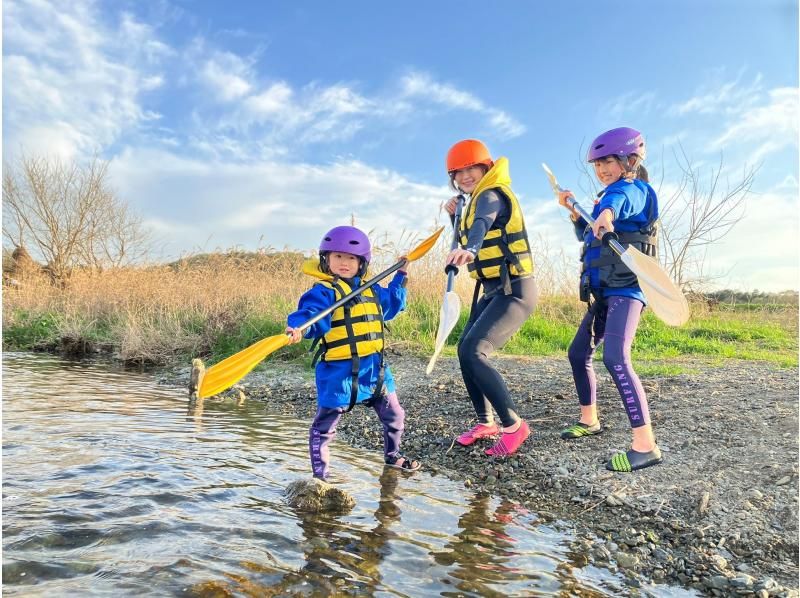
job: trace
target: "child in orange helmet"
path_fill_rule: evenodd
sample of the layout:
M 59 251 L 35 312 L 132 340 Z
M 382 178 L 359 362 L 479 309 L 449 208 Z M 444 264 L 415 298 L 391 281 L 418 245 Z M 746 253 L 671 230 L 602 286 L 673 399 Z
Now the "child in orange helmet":
M 446 164 L 452 188 L 470 197 L 459 226 L 459 247 L 451 251 L 446 260 L 447 265 L 466 267 L 477 283 L 470 316 L 458 344 L 458 355 L 463 378 L 478 420 L 476 425 L 459 436 L 456 441 L 463 446 L 469 446 L 479 439 L 500 436 L 499 440 L 484 452 L 488 455 L 502 457 L 514 454 L 530 434 L 529 426 L 518 414 L 510 393 L 502 377 L 489 361 L 489 356 L 504 345 L 534 311 L 538 296 L 537 286 L 533 275 L 533 263 L 522 211 L 511 186 L 507 158 L 492 159 L 487 147 L 479 140 L 467 139 L 453 145 L 447 155 Z M 453 216 L 459 199 L 458 195 L 446 202 L 445 209 Z M 495 423 L 493 410 L 499 416 L 500 426 Z

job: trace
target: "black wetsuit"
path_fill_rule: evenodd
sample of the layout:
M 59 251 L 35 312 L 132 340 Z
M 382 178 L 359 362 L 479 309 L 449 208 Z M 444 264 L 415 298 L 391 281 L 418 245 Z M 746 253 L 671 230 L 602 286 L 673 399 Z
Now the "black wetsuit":
M 481 423 L 488 423 L 492 417 L 491 408 L 496 411 L 504 428 L 511 426 L 516 422 L 514 402 L 502 377 L 488 360 L 489 355 L 504 345 L 534 311 L 538 297 L 537 285 L 533 276 L 520 277 L 511 275 L 511 294 L 504 294 L 501 278 L 483 280 L 483 295 L 472 308 L 469 319 L 459 340 L 458 353 L 462 374 L 468 393 Z M 478 251 L 488 230 L 494 225 L 505 225 L 510 217 L 510 205 L 495 189 L 487 189 L 477 199 L 474 220 L 468 232 L 466 249 L 474 253 Z

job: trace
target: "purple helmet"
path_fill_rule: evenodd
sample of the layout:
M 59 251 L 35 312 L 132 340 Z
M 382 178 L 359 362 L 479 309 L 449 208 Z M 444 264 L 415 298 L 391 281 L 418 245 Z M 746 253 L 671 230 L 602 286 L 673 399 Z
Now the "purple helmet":
M 366 234 L 357 228 L 350 226 L 339 226 L 332 229 L 325 234 L 319 246 L 320 253 L 335 252 L 349 253 L 360 257 L 364 259 L 367 264 L 371 259 L 371 247 L 370 242 Z
M 646 152 L 645 142 L 641 133 L 634 129 L 626 127 L 621 127 L 607 131 L 596 138 L 590 145 L 587 156 L 587 161 L 590 162 L 611 155 L 623 158 L 635 153 L 641 160 L 645 160 Z

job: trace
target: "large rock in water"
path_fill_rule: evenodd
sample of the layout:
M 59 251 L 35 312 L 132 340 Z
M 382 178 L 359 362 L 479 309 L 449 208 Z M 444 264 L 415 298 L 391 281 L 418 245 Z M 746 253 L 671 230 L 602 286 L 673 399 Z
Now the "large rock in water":
M 285 492 L 289 506 L 305 512 L 327 512 L 344 513 L 348 512 L 354 507 L 356 502 L 354 498 L 344 490 L 316 478 L 293 481 L 287 487 Z

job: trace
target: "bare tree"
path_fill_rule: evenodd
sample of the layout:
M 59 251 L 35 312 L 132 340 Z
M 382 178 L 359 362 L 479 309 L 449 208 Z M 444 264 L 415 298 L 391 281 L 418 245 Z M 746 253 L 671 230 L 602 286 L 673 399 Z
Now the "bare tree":
M 58 280 L 64 280 L 75 267 L 87 267 L 101 269 L 129 263 L 145 255 L 149 246 L 149 239 L 139 217 L 131 213 L 127 205 L 116 196 L 107 183 L 108 162 L 95 157 L 86 163 L 64 162 L 56 158 L 23 156 L 16 164 L 4 166 L 3 187 L 3 237 L 17 247 L 26 247 L 37 258 L 46 263 L 51 275 Z
M 666 199 L 664 168 L 661 169 L 661 181 L 651 182 L 659 198 L 659 259 L 675 282 L 685 291 L 700 292 L 712 278 L 705 270 L 710 245 L 726 236 L 744 216 L 745 201 L 750 193 L 759 166 L 745 167 L 741 175 L 732 182 L 722 177 L 725 171 L 721 154 L 718 165 L 703 173 L 686 154 L 682 147 L 673 154 L 681 174 L 679 180 Z M 578 161 L 581 175 L 580 188 L 595 198 L 598 188 L 591 169 L 582 161 Z
M 699 291 L 712 279 L 705 268 L 708 249 L 711 244 L 725 237 L 744 216 L 745 201 L 750 193 L 759 166 L 745 167 L 741 175 L 733 181 L 723 180 L 723 158 L 720 154 L 718 166 L 709 168 L 705 176 L 691 161 L 681 146 L 675 153 L 675 160 L 682 174 L 678 185 L 666 200 L 661 200 L 660 252 L 662 261 L 677 284 L 686 290 Z

